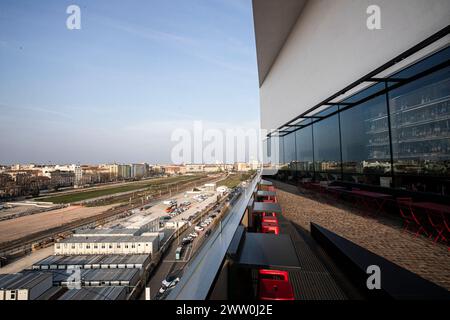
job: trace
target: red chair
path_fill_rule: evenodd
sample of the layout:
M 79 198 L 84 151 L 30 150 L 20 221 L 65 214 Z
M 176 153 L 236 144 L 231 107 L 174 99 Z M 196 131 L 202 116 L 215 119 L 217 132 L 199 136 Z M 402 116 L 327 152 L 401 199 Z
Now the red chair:
M 447 242 L 447 238 L 444 236 L 444 232 L 447 231 L 447 227 L 445 223 L 445 218 L 443 214 L 442 213 L 432 212 L 427 212 L 428 219 L 430 223 L 430 224 L 436 232 L 436 235 L 433 241 L 435 243 L 439 240 L 444 240 L 442 241 Z
M 277 198 L 275 197 L 269 197 L 271 196 L 267 197 L 267 199 L 264 199 L 263 202 L 268 203 L 277 203 Z
M 443 213 L 440 214 L 442 214 L 444 218 L 443 221 L 444 219 L 444 224 L 446 228 L 446 233 L 450 235 L 450 223 L 447 218 Z M 450 246 L 448 246 L 448 251 L 450 251 Z
M 264 233 L 270 233 L 278 235 L 279 233 L 279 228 L 278 223 L 268 222 L 262 222 L 261 227 L 261 232 Z
M 278 221 L 277 217 L 273 216 L 266 216 L 268 217 L 263 217 L 262 219 L 262 223 L 270 223 L 277 224 L 278 226 Z
M 263 212 L 262 215 L 264 217 L 270 217 L 268 216 L 276 217 L 276 213 L 274 212 Z
M 292 286 L 289 281 L 288 272 L 284 271 L 276 270 L 270 270 L 262 269 L 259 270 L 258 293 L 258 298 L 261 300 L 294 300 L 294 295 L 293 291 Z
M 422 231 L 426 236 L 430 236 L 424 227 L 423 227 L 422 223 L 418 218 L 414 212 L 412 204 L 412 198 L 398 198 L 396 199 L 400 214 L 404 222 L 404 231 L 411 232 L 418 236 Z M 413 228 L 410 231 L 410 225 Z

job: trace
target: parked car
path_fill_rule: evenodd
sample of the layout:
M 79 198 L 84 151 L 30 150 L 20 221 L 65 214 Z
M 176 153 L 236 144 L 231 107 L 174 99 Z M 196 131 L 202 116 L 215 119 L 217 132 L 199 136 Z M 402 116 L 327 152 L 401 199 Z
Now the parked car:
M 193 232 L 190 234 L 188 235 L 194 238 L 195 238 L 199 235 L 197 233 Z
M 191 240 L 187 239 L 183 239 L 183 241 L 181 243 L 182 247 L 183 246 L 190 244 L 192 242 L 192 238 Z
M 205 236 L 208 237 L 211 233 L 211 229 L 210 229 L 205 232 Z
M 159 293 L 162 294 L 169 290 L 170 290 L 176 286 L 179 281 L 179 278 L 178 278 L 173 281 L 167 284 L 169 285 L 166 286 L 164 285 L 160 288 Z
M 205 229 L 203 227 L 199 226 L 195 226 L 194 230 L 195 229 L 197 231 L 202 231 Z
M 179 282 L 181 273 L 179 272 L 174 272 L 169 274 L 168 274 L 164 280 L 162 282 L 162 286 L 167 287 L 171 284 L 175 283 L 174 282 L 178 283 Z

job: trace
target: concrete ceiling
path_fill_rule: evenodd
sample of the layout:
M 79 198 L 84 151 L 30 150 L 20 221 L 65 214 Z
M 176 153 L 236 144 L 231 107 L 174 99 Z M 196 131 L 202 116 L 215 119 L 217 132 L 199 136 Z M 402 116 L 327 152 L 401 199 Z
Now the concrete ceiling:
M 253 4 L 253 10 L 255 34 L 256 41 L 259 82 L 261 86 L 271 67 L 283 46 L 298 18 L 307 0 L 252 0 Z

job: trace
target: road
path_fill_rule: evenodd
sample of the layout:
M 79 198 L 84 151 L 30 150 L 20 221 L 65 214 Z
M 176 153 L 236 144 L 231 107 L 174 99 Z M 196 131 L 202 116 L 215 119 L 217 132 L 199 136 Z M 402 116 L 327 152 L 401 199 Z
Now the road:
M 206 233 L 207 230 L 211 230 L 217 227 L 213 222 L 204 231 L 200 232 L 198 237 L 185 249 L 181 260 L 175 260 L 175 252 L 181 241 L 185 237 L 189 234 L 195 231 L 195 223 L 178 237 L 178 239 L 173 242 L 167 250 L 160 263 L 147 284 L 147 287 L 150 287 L 151 299 L 155 299 L 161 286 L 162 281 L 170 274 L 176 272 L 182 272 L 192 257 L 204 243 L 207 238 Z M 216 208 L 211 210 L 212 211 L 220 210 L 223 206 L 223 203 Z M 140 300 L 145 300 L 145 292 L 141 295 Z M 217 217 L 215 219 L 221 219 L 224 217 Z

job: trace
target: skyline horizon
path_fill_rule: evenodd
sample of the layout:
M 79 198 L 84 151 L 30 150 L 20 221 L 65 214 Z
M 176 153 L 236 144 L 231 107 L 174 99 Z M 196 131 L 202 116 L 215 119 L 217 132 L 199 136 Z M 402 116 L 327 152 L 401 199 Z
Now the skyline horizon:
M 68 1 L 21 1 L 5 0 L 0 3 L 0 110 L 0 120 L 0 163 L 55 162 L 104 163 L 112 159 L 119 162 L 132 162 L 135 158 L 155 163 L 171 163 L 172 133 L 179 128 L 190 130 L 195 120 L 202 120 L 206 129 L 250 128 L 259 129 L 259 91 L 251 0 L 219 0 L 186 2 L 179 0 L 169 2 L 133 0 L 125 4 L 117 0 L 92 2 L 87 0 L 76 1 L 81 13 L 81 30 L 69 30 L 66 25 Z
M 76 165 L 82 166 L 87 165 L 98 165 L 96 166 L 105 165 L 115 165 L 113 164 L 122 165 L 144 164 L 153 165 L 171 165 L 175 166 L 190 165 L 230 165 L 238 163 L 254 163 L 256 162 L 261 163 L 261 161 L 255 160 L 248 161 L 239 161 L 223 163 L 218 162 L 216 163 L 183 163 L 181 164 L 167 163 L 141 162 L 114 162 L 92 163 L 76 163 L 72 162 L 60 163 L 53 162 L 49 163 L 27 162 L 4 163 L 0 163 L 0 166 L 28 165 L 59 165 L 63 166 Z

